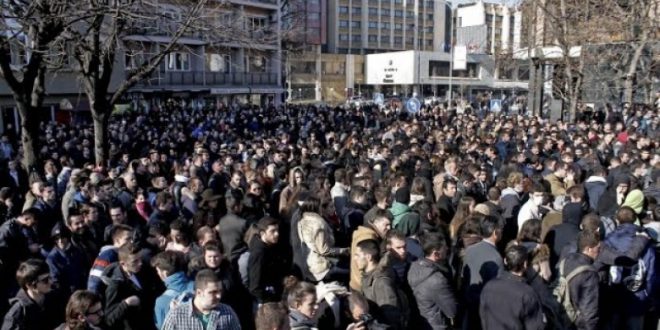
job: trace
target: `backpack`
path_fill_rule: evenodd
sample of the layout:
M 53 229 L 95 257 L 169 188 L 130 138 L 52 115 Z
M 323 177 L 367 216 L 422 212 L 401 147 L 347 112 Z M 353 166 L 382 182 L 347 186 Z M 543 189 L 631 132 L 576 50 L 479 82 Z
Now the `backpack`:
M 579 310 L 576 310 L 571 301 L 569 283 L 574 277 L 586 271 L 593 270 L 592 265 L 582 265 L 577 267 L 570 274 L 565 274 L 564 267 L 565 259 L 559 262 L 559 277 L 551 287 L 553 296 L 556 299 L 560 306 L 560 313 L 558 323 L 562 328 L 567 329 L 573 325 L 579 314 Z
M 644 287 L 647 270 L 642 258 L 639 258 L 635 264 L 630 267 L 618 266 L 610 266 L 609 272 L 610 284 L 621 284 L 629 291 L 634 293 L 640 291 Z

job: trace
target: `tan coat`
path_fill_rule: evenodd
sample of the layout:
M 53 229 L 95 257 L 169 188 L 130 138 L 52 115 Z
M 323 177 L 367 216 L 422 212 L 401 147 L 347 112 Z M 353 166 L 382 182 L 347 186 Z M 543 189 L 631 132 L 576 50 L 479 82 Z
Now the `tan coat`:
M 362 274 L 358 268 L 357 264 L 354 257 L 356 253 L 357 249 L 357 244 L 363 241 L 371 239 L 375 240 L 379 242 L 381 240 L 379 236 L 375 230 L 369 227 L 359 226 L 353 233 L 352 237 L 351 246 L 351 253 L 350 276 L 350 285 L 351 289 L 357 291 L 361 291 Z
M 302 243 L 309 249 L 309 253 L 305 256 L 306 264 L 309 270 L 318 281 L 322 280 L 326 275 L 332 266 L 331 262 L 327 258 L 331 248 L 334 247 L 334 235 L 331 228 L 323 218 L 319 214 L 306 212 L 302 216 L 301 220 L 299 221 L 297 230 Z

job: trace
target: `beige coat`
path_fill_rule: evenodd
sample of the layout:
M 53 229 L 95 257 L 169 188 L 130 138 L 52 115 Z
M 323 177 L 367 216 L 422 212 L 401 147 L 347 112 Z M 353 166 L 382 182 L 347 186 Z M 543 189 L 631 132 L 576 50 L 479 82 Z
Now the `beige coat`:
M 298 234 L 302 243 L 308 248 L 307 255 L 304 257 L 310 272 L 318 281 L 322 280 L 326 275 L 332 266 L 331 261 L 326 257 L 330 254 L 330 250 L 334 245 L 334 235 L 331 228 L 323 218 L 319 214 L 306 212 L 302 216 L 298 224 Z

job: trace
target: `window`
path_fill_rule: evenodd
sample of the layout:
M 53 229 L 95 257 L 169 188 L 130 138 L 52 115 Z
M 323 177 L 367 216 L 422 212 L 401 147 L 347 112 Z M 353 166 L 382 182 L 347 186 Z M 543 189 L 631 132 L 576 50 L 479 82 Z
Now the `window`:
M 394 15 L 396 17 L 403 17 L 403 11 L 401 10 L 395 10 Z
M 340 6 L 339 9 L 339 13 L 342 14 L 348 14 L 348 7 L 344 6 Z
M 384 29 L 390 29 L 391 26 L 389 22 L 381 22 L 381 28 Z
M 360 13 L 361 15 L 361 7 L 353 7 L 352 10 L 353 10 L 353 14 L 359 15 Z
M 462 17 L 458 17 L 457 27 L 462 27 Z
M 395 44 L 399 44 L 399 45 L 403 43 L 403 38 L 399 36 L 395 36 L 394 38 L 394 42 Z
M 394 0 L 395 4 L 400 4 L 404 1 L 400 0 L 395 0 L 395 2 Z
M 168 71 L 190 71 L 190 54 L 181 52 L 173 52 L 167 55 L 167 63 L 166 67 Z
M 248 60 L 248 72 L 266 72 L 267 65 L 267 61 L 265 57 L 261 56 L 250 56 L 245 58 Z
M 370 16 L 374 16 L 378 14 L 378 8 L 369 7 L 368 12 Z
M 247 17 L 246 22 L 247 25 L 245 29 L 252 30 L 252 31 L 262 29 L 266 27 L 266 18 L 264 17 Z
M 10 45 L 11 65 L 22 66 L 28 63 L 30 57 L 29 54 L 28 43 L 27 41 L 28 39 L 26 35 L 21 33 L 15 37 L 9 40 Z
M 368 41 L 371 42 L 377 42 L 377 35 L 368 35 Z
M 359 34 L 354 34 L 350 37 L 353 37 L 351 38 L 353 42 L 361 42 L 361 35 Z
M 427 20 L 432 21 L 433 21 L 434 17 L 433 14 L 427 14 Z
M 361 22 L 359 21 L 352 21 L 351 23 L 351 27 L 354 28 L 359 28 L 357 29 L 361 28 Z
M 349 24 L 347 20 L 340 20 L 339 23 L 339 27 L 342 28 L 348 28 Z
M 389 43 L 390 41 L 390 36 L 386 35 L 382 35 L 384 36 L 381 36 L 381 43 Z
M 414 17 L 414 13 L 411 11 L 406 11 L 406 17 L 408 18 L 412 18 Z
M 222 54 L 211 53 L 206 55 L 206 66 L 208 71 L 212 72 L 231 73 L 231 56 Z
M 396 31 L 397 30 L 402 30 L 403 28 L 403 24 L 401 23 L 395 23 L 394 27 Z
M 369 20 L 368 25 L 369 29 L 377 29 L 378 27 L 378 22 L 370 21 Z
M 349 40 L 349 36 L 346 34 L 339 34 L 339 40 L 342 41 L 347 41 Z
M 384 16 L 390 16 L 391 14 L 391 10 L 389 9 L 382 9 L 381 11 L 381 15 Z
M 328 74 L 341 75 L 345 74 L 345 62 L 322 62 L 322 70 L 323 74 Z

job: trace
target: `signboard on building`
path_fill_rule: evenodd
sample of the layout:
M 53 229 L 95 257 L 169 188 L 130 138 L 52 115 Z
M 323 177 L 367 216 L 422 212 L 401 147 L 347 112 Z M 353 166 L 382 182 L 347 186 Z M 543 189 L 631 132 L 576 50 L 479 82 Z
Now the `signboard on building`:
M 415 51 L 405 51 L 403 52 L 396 52 L 376 54 L 371 54 L 366 56 L 366 68 L 367 84 L 372 85 L 407 85 L 414 84 L 416 61 Z
M 453 58 L 453 70 L 466 70 L 467 68 L 467 46 L 463 45 L 457 45 L 454 47 Z

